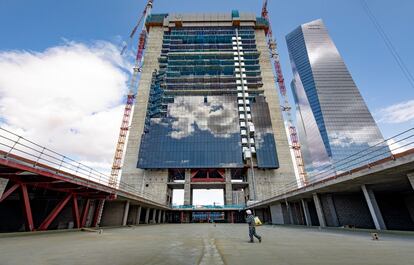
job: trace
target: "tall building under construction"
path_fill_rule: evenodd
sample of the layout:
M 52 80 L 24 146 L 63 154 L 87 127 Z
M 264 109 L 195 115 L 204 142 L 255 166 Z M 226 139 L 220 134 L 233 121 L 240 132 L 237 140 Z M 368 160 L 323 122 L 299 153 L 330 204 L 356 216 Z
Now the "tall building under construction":
M 268 25 L 266 20 L 249 13 L 234 11 L 225 14 L 152 14 L 146 19 L 147 37 L 145 56 L 128 138 L 124 163 L 122 169 L 121 181 L 126 182 L 143 192 L 152 194 L 157 202 L 172 204 L 173 189 L 184 189 L 184 205 L 193 205 L 192 194 L 195 189 L 223 189 L 224 205 L 243 205 L 249 202 L 266 199 L 292 185 L 296 180 L 270 59 L 266 36 Z

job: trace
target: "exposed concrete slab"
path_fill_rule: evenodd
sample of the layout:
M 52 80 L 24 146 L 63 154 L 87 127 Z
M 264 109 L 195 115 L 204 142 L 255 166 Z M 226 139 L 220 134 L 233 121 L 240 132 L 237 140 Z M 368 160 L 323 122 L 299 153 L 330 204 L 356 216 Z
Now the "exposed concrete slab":
M 289 264 L 302 265 L 338 265 L 359 264 L 370 265 L 411 264 L 414 259 L 414 236 L 402 235 L 380 234 L 380 241 L 372 241 L 369 232 L 356 232 L 333 230 L 319 230 L 311 228 L 299 228 L 276 226 L 263 226 L 256 229 L 263 237 L 263 243 L 248 244 L 248 233 L 246 224 L 188 224 L 169 224 L 167 225 L 145 226 L 130 228 L 104 229 L 102 234 L 82 232 L 39 233 L 35 236 L 0 237 L 0 253 L 8 253 L 1 256 L 1 263 L 9 265 L 31 264 L 68 265 L 78 264 L 91 265 L 158 264 L 168 265 L 173 264 L 187 265 L 202 264 L 216 264 L 239 265 L 249 264 L 272 265 L 285 265 Z
M 374 192 L 369 188 L 365 185 L 361 185 L 362 190 L 365 198 L 372 217 L 375 226 L 377 230 L 382 230 L 386 229 L 386 226 L 384 221 L 380 210 L 376 200 Z

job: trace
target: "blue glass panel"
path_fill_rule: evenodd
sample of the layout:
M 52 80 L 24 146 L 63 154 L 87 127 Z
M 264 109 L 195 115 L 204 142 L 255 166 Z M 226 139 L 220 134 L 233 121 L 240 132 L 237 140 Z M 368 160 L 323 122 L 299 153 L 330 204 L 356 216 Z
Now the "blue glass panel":
M 269 109 L 268 105 L 263 96 L 256 96 L 255 101 L 252 105 L 252 120 L 255 127 L 255 133 L 257 164 L 259 168 L 279 168 L 279 164 L 277 156 L 276 146 L 273 133 L 272 128 Z

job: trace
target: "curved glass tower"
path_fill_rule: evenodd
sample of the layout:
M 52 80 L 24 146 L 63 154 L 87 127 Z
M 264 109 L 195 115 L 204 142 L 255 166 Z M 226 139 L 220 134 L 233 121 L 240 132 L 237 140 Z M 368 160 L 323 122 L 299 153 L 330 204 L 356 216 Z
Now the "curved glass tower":
M 375 122 L 349 72 L 335 45 L 329 35 L 323 22 L 319 19 L 302 25 L 286 36 L 287 43 L 294 76 L 292 83 L 292 88 L 297 109 L 298 131 L 302 147 L 306 169 L 311 174 L 321 170 L 331 169 L 337 172 L 348 170 L 388 156 L 389 150 Z

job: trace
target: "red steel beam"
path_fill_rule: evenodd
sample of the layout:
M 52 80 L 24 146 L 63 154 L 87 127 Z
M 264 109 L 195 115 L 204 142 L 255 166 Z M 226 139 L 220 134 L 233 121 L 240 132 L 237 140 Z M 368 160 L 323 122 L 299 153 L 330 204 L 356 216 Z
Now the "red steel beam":
M 84 227 L 86 225 L 87 217 L 89 212 L 90 204 L 90 199 L 87 199 L 85 204 L 83 208 L 81 219 L 81 224 L 80 222 L 81 227 Z
M 17 189 L 17 188 L 21 185 L 17 183 L 15 184 L 6 191 L 5 191 L 0 199 L 0 204 L 3 201 Z
M 64 199 L 57 204 L 57 205 L 52 211 L 45 219 L 40 225 L 38 230 L 47 230 L 47 229 L 49 226 L 51 224 L 61 211 L 66 205 L 72 197 L 72 194 L 68 194 Z
M 76 228 L 80 228 L 80 217 L 78 203 L 77 195 L 75 194 L 73 194 L 72 199 L 72 210 L 74 222 Z
M 28 196 L 27 186 L 24 184 L 20 184 L 22 191 L 23 202 L 24 208 L 24 213 L 26 221 L 26 228 L 28 231 L 32 231 L 34 230 L 34 226 L 32 213 L 30 203 L 29 194 Z

